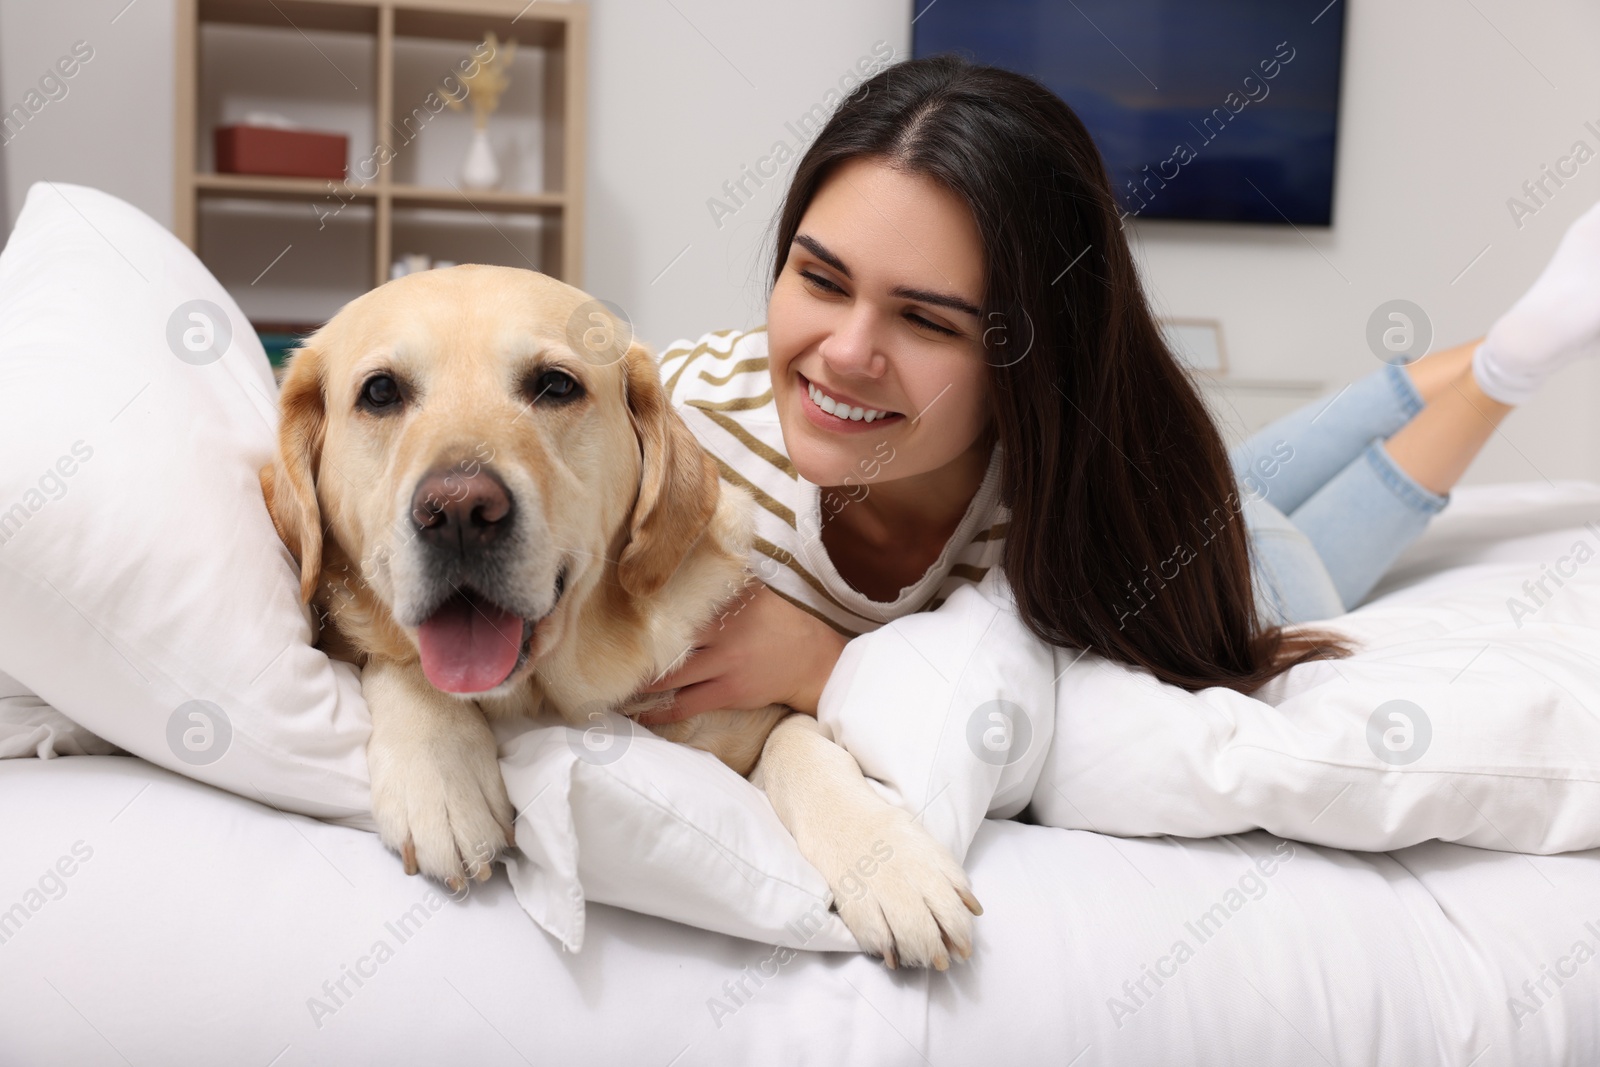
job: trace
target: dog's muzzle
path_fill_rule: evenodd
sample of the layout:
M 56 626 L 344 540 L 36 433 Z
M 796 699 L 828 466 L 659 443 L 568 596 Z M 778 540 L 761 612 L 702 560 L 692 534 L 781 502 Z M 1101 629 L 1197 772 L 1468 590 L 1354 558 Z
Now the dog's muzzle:
M 417 626 L 423 672 L 436 688 L 451 693 L 482 693 L 499 687 L 529 660 L 537 624 L 554 610 L 565 588 L 566 566 L 558 567 L 552 589 L 543 582 L 527 583 L 527 540 L 513 495 L 495 472 L 483 467 L 468 475 L 459 466 L 431 471 L 416 486 L 409 515 L 416 539 L 423 586 L 411 624 Z

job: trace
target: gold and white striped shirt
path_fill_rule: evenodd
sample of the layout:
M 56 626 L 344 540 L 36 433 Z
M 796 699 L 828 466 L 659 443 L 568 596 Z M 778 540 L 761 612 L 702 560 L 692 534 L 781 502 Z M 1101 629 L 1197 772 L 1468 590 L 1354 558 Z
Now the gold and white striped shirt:
M 999 501 L 1001 452 L 997 445 L 982 483 L 939 559 L 915 585 L 904 587 L 893 601 L 874 601 L 858 592 L 837 572 L 820 538 L 822 507 L 834 513 L 870 488 L 878 462 L 867 459 L 858 483 L 824 491 L 800 478 L 785 449 L 768 370 L 767 332 L 764 325 L 748 331 L 725 330 L 706 334 L 697 341 L 679 340 L 665 348 L 658 359 L 670 400 L 716 463 L 724 481 L 748 490 L 758 504 L 750 568 L 778 595 L 820 619 L 845 636 L 852 638 L 912 612 L 936 609 L 958 586 L 979 582 L 990 569 L 999 567 L 1009 515 Z M 892 452 L 878 454 L 882 462 L 892 461 Z

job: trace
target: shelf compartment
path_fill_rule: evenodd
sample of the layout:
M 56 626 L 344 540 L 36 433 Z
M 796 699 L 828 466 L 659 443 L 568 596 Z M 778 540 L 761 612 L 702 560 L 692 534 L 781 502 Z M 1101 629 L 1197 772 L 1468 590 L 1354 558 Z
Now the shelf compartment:
M 214 129 L 244 122 L 249 111 L 278 112 L 308 130 L 341 134 L 347 138 L 346 177 L 377 178 L 373 157 L 377 127 L 376 42 L 370 35 L 319 30 L 202 23 L 199 36 L 199 103 L 195 118 L 195 170 L 200 173 L 215 173 Z
M 396 206 L 392 212 L 392 258 L 399 259 L 409 253 L 424 253 L 434 260 L 499 265 L 533 270 L 558 276 L 562 262 L 563 220 L 560 211 L 525 212 L 478 211 L 470 207 L 462 209 Z
M 397 11 L 393 55 L 393 86 L 386 140 L 396 153 L 389 166 L 391 182 L 439 188 L 457 180 L 474 132 L 470 95 L 464 98 L 459 112 L 446 106 L 446 96 L 464 97 L 463 87 L 458 79 L 462 63 L 474 56 L 496 19 L 449 17 L 452 25 L 477 27 L 474 41 L 425 39 L 404 34 L 406 12 Z M 562 118 L 566 61 L 562 48 L 529 45 L 520 41 L 511 65 L 510 84 L 485 128 L 502 174 L 503 192 L 538 193 L 564 189 L 565 127 Z
M 309 198 L 299 202 L 218 196 L 201 199 L 198 255 L 252 321 L 322 321 L 372 286 L 376 211 L 373 203 L 348 203 L 342 211 L 319 219 Z

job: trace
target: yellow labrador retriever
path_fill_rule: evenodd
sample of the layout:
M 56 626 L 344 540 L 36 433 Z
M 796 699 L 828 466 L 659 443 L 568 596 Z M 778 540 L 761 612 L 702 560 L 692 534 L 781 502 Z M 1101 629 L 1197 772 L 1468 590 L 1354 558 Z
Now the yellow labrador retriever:
M 282 386 L 278 456 L 261 474 L 264 497 L 278 532 L 300 565 L 302 595 L 329 619 L 321 643 L 332 654 L 359 665 L 373 725 L 368 751 L 375 819 L 385 845 L 401 853 L 408 873 L 423 872 L 456 887 L 491 873 L 486 858 L 515 843 L 513 819 L 488 719 L 550 711 L 580 726 L 579 711 L 605 705 L 633 715 L 671 694 L 640 698 L 638 689 L 686 660 L 696 634 L 747 582 L 752 501 L 724 483 L 664 394 L 656 362 L 643 346 L 618 338 L 597 352 L 574 346 L 568 324 L 594 300 L 583 292 L 530 270 L 467 265 L 404 276 L 351 301 L 295 353 Z M 813 719 L 776 705 L 754 712 L 716 711 L 656 730 L 665 737 L 707 750 L 765 789 L 777 813 L 834 891 L 838 911 L 864 948 L 895 964 L 941 968 L 971 952 L 971 915 L 981 912 L 959 864 L 903 810 L 882 801 Z M 877 868 L 863 883 L 857 868 L 867 856 Z

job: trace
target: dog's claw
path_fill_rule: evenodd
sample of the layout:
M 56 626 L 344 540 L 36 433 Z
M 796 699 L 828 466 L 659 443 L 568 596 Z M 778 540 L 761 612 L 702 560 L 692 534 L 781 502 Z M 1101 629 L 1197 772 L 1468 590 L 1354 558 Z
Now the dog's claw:
M 405 873 L 409 875 L 415 875 L 419 873 L 419 869 L 416 858 L 414 841 L 408 839 L 403 846 L 402 855 Z
M 936 960 L 934 965 L 937 970 L 946 970 L 950 961 L 970 958 L 970 949 L 963 951 L 962 947 L 952 940 L 948 932 L 941 927 L 940 932 L 941 940 L 945 947 L 947 955 L 942 966 Z
M 963 903 L 974 916 L 981 916 L 983 913 L 983 908 L 971 892 L 963 888 L 957 887 L 956 891 Z
M 492 863 L 483 863 L 475 876 L 475 880 L 480 883 L 485 882 L 492 876 L 493 871 L 493 867 Z
M 446 880 L 446 884 L 452 893 L 460 893 L 464 887 L 465 883 L 459 875 L 450 877 Z
M 885 947 L 883 958 L 886 967 L 891 970 L 897 969 L 897 960 L 895 952 L 892 946 Z

